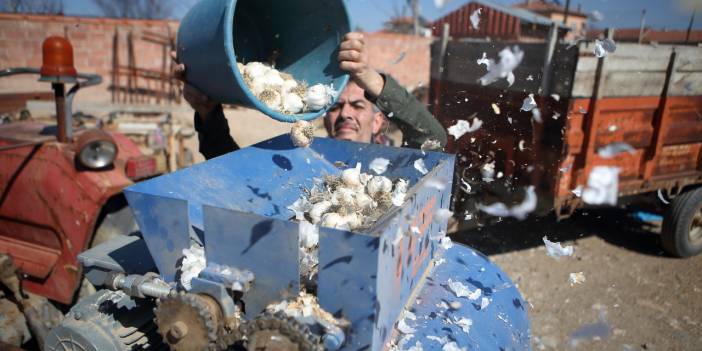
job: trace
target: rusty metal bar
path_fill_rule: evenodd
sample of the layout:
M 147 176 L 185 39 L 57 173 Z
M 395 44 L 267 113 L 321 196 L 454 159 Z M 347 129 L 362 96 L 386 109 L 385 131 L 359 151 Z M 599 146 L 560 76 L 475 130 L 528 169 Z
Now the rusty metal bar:
M 552 65 L 552 61 L 555 49 L 556 44 L 558 40 L 558 26 L 556 22 L 553 22 L 550 27 L 550 28 L 547 40 L 547 49 L 545 57 L 542 71 L 541 88 L 541 93 L 544 97 L 550 95 L 551 85 Z
M 68 142 L 67 133 L 66 111 L 65 108 L 65 85 L 61 83 L 52 83 L 52 88 L 54 91 L 54 96 L 56 108 L 57 124 L 57 138 L 59 142 Z

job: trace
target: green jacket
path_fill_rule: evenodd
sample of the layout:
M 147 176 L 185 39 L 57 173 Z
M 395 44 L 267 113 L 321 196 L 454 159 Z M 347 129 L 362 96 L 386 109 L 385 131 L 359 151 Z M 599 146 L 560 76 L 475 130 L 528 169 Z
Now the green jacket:
M 442 148 L 446 145 L 447 139 L 446 131 L 427 109 L 425 105 L 404 89 L 398 82 L 388 75 L 383 75 L 385 79 L 385 85 L 380 95 L 375 99 L 366 94 L 366 98 L 375 104 L 391 121 L 395 122 L 403 134 L 403 145 L 412 148 L 420 148 L 424 142 L 431 139 L 439 142 Z M 199 145 L 199 150 L 207 160 L 239 149 L 239 147 L 232 138 L 221 105 L 219 105 L 207 116 L 205 124 L 196 111 L 194 121 L 195 128 L 198 133 Z

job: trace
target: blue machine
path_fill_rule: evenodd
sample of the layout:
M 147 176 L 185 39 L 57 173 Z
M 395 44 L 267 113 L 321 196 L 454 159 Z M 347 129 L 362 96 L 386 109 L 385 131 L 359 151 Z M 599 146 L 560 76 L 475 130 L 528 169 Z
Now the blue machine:
M 309 148 L 295 148 L 286 134 L 272 139 L 176 172 L 134 185 L 126 190 L 126 195 L 136 217 L 143 237 L 124 237 L 83 253 L 80 258 L 92 283 L 139 298 L 156 297 L 160 300 L 175 296 L 177 275 L 183 249 L 188 248 L 193 240 L 203 242 L 207 266 L 193 282 L 193 288 L 187 295 L 199 294 L 208 297 L 203 305 L 213 305 L 218 312 L 207 321 L 238 326 L 239 338 L 251 331 L 245 325 L 264 325 L 260 318 L 265 306 L 298 296 L 301 283 L 298 260 L 298 226 L 291 211 L 286 208 L 298 198 L 303 187 L 311 188 L 314 177 L 340 173 L 339 164 L 354 165 L 360 161 L 365 173 L 369 163 L 378 156 L 389 159 L 391 164 L 384 175 L 391 179 L 404 178 L 411 183 L 404 206 L 394 207 L 365 232 L 353 232 L 321 227 L 319 233 L 319 269 L 316 292 L 320 308 L 349 323 L 343 328 L 306 328 L 307 338 L 329 349 L 358 350 L 381 350 L 402 340 L 406 348 L 419 342 L 424 350 L 439 350 L 449 341 L 464 349 L 513 350 L 530 350 L 530 334 L 525 302 L 510 279 L 483 255 L 458 243 L 445 250 L 436 239 L 448 224 L 436 219 L 436 211 L 449 207 L 454 157 L 449 154 L 317 138 Z M 448 281 L 459 282 L 472 291 L 481 289 L 480 299 L 458 298 Z M 404 310 L 412 312 L 417 319 L 402 322 L 414 329 L 410 335 L 401 333 L 397 326 Z M 424 176 L 412 166 L 420 157 L 430 172 Z M 224 338 L 220 331 L 208 336 L 211 343 Z M 473 322 L 467 329 L 457 321 L 465 318 Z M 168 328 L 175 334 L 183 332 L 171 323 Z M 188 314 L 174 312 L 168 318 L 176 319 Z M 147 248 L 153 261 L 141 254 Z

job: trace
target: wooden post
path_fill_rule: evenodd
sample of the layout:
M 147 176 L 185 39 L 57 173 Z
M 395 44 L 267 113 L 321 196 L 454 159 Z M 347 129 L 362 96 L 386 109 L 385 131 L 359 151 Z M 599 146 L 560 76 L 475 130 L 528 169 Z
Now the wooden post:
M 443 81 L 445 77 L 444 71 L 444 67 L 449 37 L 450 27 L 449 23 L 444 23 L 443 26 L 439 55 L 437 59 L 438 65 L 437 74 L 434 78 L 432 93 L 433 97 L 431 101 L 432 105 L 432 113 L 437 119 L 440 114 L 440 108 L 439 103 L 443 86 Z
M 640 29 L 638 37 L 638 44 L 641 44 L 643 39 L 643 34 L 645 25 L 645 21 L 646 9 L 643 9 L 642 12 L 640 22 Z
M 558 39 L 558 25 L 556 22 L 552 22 L 549 32 L 549 36 L 547 40 L 547 47 L 546 54 L 544 60 L 544 64 L 542 69 L 541 88 L 540 86 L 541 94 L 545 96 L 550 94 L 551 86 L 552 61 Z
M 589 174 L 587 174 L 589 161 L 596 153 L 595 147 L 597 123 L 600 117 L 598 100 L 602 97 L 602 92 L 605 85 L 606 69 L 605 71 L 606 56 L 599 57 L 596 69 L 592 95 L 589 104 L 587 113 L 584 117 L 583 128 L 584 137 L 581 151 L 573 163 L 573 175 L 571 179 L 571 187 L 585 183 Z M 614 35 L 614 28 L 607 28 L 605 31 L 605 37 L 611 39 Z
M 676 69 L 676 58 L 677 54 L 673 48 L 670 56 L 663 88 L 661 93 L 661 97 L 653 121 L 653 136 L 649 148 L 646 153 L 643 171 L 645 181 L 651 179 L 653 172 L 658 161 L 657 156 L 661 153 L 666 135 L 667 135 L 670 125 L 669 121 L 670 117 L 670 108 L 668 102 L 669 90 L 673 75 Z
M 447 48 L 449 38 L 450 28 L 450 24 L 444 22 L 442 35 L 441 40 L 441 48 L 439 58 L 439 72 L 441 75 L 442 80 L 443 76 L 444 69 L 445 59 Z
M 688 44 L 689 42 L 691 31 L 693 24 L 696 11 L 697 7 L 695 5 L 695 9 L 694 7 L 690 20 L 687 30 L 686 35 L 685 44 Z

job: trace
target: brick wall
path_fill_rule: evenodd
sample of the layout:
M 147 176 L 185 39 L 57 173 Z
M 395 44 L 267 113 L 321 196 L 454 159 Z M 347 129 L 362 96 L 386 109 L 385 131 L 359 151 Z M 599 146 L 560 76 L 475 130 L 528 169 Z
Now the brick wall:
M 110 85 L 113 60 L 113 39 L 117 35 L 120 47 L 118 51 L 120 64 L 127 64 L 127 33 L 133 33 L 136 65 L 141 68 L 160 69 L 163 62 L 163 53 L 162 46 L 138 39 L 146 32 L 157 33 L 161 35 L 175 35 L 178 25 L 178 21 L 148 20 L 125 20 L 119 19 L 13 14 L 0 14 L 0 68 L 15 67 L 40 67 L 42 62 L 41 44 L 46 37 L 54 35 L 69 37 L 74 49 L 75 68 L 82 73 L 96 73 L 102 75 L 104 84 L 88 88 L 77 95 L 76 101 L 107 102 L 111 101 Z M 0 79 L 0 93 L 15 92 L 50 91 L 49 84 L 36 82 L 38 76 L 21 76 Z
M 421 85 L 428 86 L 430 77 L 430 47 L 432 39 L 428 38 L 396 33 L 378 32 L 373 33 L 364 33 L 365 40 L 368 47 L 371 64 L 377 69 L 388 73 L 398 80 L 402 85 L 411 90 Z
M 41 44 L 46 37 L 53 35 L 67 36 L 72 42 L 74 49 L 75 66 L 79 72 L 102 74 L 104 83 L 99 86 L 85 89 L 77 95 L 76 102 L 107 103 L 111 101 L 111 78 L 113 59 L 113 41 L 116 33 L 120 47 L 119 51 L 119 64 L 127 64 L 127 47 L 126 42 L 128 33 L 133 33 L 137 67 L 160 70 L 163 63 L 162 47 L 139 39 L 146 33 L 151 32 L 176 36 L 178 25 L 178 21 L 148 20 L 136 20 L 58 16 L 11 14 L 0 14 L 0 68 L 11 67 L 41 67 Z M 378 69 L 389 73 L 403 85 L 411 90 L 420 85 L 428 86 L 429 79 L 431 38 L 424 38 L 394 33 L 377 32 L 365 34 L 370 53 L 371 64 Z M 37 76 L 24 76 L 0 79 L 0 93 L 42 91 L 50 91 L 49 84 L 36 82 Z

